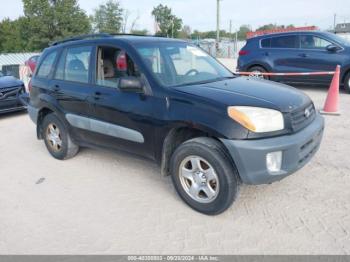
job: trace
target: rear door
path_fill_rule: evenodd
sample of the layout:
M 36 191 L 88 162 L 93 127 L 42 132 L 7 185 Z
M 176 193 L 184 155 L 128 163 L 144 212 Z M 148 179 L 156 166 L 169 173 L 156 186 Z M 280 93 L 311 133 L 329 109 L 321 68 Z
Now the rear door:
M 265 54 L 271 62 L 272 66 L 272 71 L 280 73 L 295 72 L 300 72 L 297 62 L 299 51 L 299 34 L 287 34 L 289 35 L 278 36 L 262 39 L 260 44 L 262 49 L 265 51 Z M 277 77 L 272 77 L 272 80 L 283 81 L 296 81 L 296 78 L 288 77 L 282 76 L 284 77 L 275 76 Z
M 92 95 L 91 74 L 91 63 L 92 55 L 95 49 L 93 45 L 78 45 L 68 47 L 62 50 L 53 79 L 50 84 L 50 89 L 58 104 L 58 105 L 65 115 L 66 119 L 69 119 L 73 115 L 77 115 L 85 117 L 89 117 L 91 111 L 91 107 L 87 98 Z M 73 131 L 78 138 L 82 140 L 87 140 L 91 139 L 91 134 L 84 129 L 81 128 L 76 125 L 72 125 Z

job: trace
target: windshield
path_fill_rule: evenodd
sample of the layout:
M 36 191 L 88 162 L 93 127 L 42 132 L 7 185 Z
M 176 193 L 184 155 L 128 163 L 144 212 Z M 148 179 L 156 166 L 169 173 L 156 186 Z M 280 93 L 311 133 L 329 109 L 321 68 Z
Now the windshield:
M 350 46 L 350 41 L 344 37 L 342 37 L 338 35 L 331 33 L 327 33 L 328 36 L 335 41 L 343 45 Z
M 162 85 L 169 87 L 205 83 L 212 82 L 234 77 L 233 73 L 232 73 L 212 57 L 199 48 L 190 44 L 184 43 L 160 43 L 158 42 L 137 47 L 138 51 L 148 68 Z

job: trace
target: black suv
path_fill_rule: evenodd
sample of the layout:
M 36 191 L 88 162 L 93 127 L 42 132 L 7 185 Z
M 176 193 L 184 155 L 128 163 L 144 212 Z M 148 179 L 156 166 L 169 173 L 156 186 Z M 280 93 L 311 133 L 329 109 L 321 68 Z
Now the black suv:
M 125 150 L 143 156 L 159 163 L 162 175 L 171 175 L 176 189 L 181 198 L 194 209 L 205 214 L 217 214 L 227 209 L 236 197 L 240 183 L 255 184 L 270 183 L 281 179 L 301 168 L 308 162 L 319 148 L 324 128 L 323 118 L 317 113 L 310 98 L 294 88 L 264 80 L 237 77 L 213 58 L 195 46 L 184 41 L 162 38 L 124 35 L 116 36 L 102 34 L 78 37 L 55 43 L 44 51 L 31 82 L 28 110 L 31 118 L 37 126 L 37 137 L 45 141 L 46 147 L 53 157 L 61 160 L 73 157 L 78 151 L 80 146 L 109 148 Z

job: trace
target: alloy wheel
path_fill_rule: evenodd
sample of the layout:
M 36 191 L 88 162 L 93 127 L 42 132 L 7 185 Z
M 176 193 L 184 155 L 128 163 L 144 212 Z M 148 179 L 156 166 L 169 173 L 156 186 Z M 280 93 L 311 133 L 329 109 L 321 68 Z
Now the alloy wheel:
M 217 175 L 214 169 L 208 161 L 198 156 L 188 156 L 181 162 L 179 170 L 179 178 L 182 186 L 185 192 L 193 199 L 201 203 L 210 203 L 214 201 L 218 195 L 219 191 L 219 180 Z
M 46 131 L 46 138 L 50 147 L 53 151 L 58 152 L 61 150 L 62 146 L 62 140 L 60 130 L 54 123 L 52 123 L 48 125 Z

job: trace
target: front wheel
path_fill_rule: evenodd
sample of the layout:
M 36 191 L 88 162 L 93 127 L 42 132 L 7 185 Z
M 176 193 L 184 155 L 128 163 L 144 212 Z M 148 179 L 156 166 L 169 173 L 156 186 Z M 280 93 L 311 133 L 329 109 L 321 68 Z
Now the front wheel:
M 75 156 L 79 150 L 79 146 L 75 144 L 72 140 L 68 131 L 64 124 L 62 122 L 55 114 L 51 113 L 51 114 L 46 115 L 42 123 L 42 129 L 44 141 L 47 148 L 51 155 L 55 158 L 61 160 L 67 159 L 71 158 Z
M 251 72 L 251 76 L 250 74 L 249 77 L 253 77 L 256 78 L 269 80 L 269 77 L 268 76 L 264 76 L 260 73 L 267 73 L 267 72 L 263 67 L 259 66 L 254 66 L 248 69 L 250 70 L 247 71 Z
M 202 213 L 209 215 L 215 215 L 223 212 L 232 204 L 238 192 L 240 182 L 237 170 L 221 144 L 213 139 L 204 137 L 202 138 L 196 138 L 185 142 L 176 149 L 171 160 L 171 170 L 172 180 L 176 190 L 180 197 L 192 208 Z

